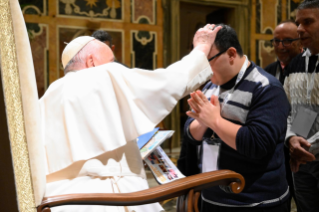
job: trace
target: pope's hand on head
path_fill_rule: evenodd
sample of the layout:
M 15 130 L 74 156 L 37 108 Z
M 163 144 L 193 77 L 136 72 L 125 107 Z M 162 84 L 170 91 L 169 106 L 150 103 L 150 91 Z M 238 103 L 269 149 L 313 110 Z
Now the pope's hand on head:
M 193 40 L 193 44 L 194 48 L 204 52 L 206 55 L 207 57 L 215 40 L 217 32 L 223 27 L 219 26 L 215 28 L 214 29 L 215 25 L 213 24 L 207 24 L 205 27 L 201 28 L 196 32 L 194 37 Z

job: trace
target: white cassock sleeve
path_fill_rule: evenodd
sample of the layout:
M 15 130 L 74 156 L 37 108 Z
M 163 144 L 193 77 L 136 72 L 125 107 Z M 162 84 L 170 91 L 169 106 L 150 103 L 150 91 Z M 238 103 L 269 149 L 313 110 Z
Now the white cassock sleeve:
M 119 71 L 118 64 L 111 64 L 107 66 L 110 67 L 109 72 L 114 78 L 114 86 L 118 102 L 120 106 L 120 110 L 124 131 L 125 131 L 127 140 L 131 140 L 151 130 L 170 113 L 180 99 L 192 92 L 209 79 L 212 75 L 212 71 L 208 61 L 204 54 L 204 53 L 195 50 L 181 60 L 171 65 L 165 69 L 158 69 L 154 71 L 150 71 L 134 68 L 136 69 L 124 71 L 125 67 L 121 66 L 122 72 L 120 76 L 117 74 Z
M 140 135 L 150 131 L 166 116 L 172 111 L 178 100 L 204 83 L 212 76 L 211 68 L 204 53 L 195 50 L 181 60 L 165 69 L 159 69 L 152 71 L 137 69 L 129 69 L 117 63 L 111 63 L 96 67 L 68 73 L 66 76 L 52 83 L 40 101 L 43 136 L 47 155 L 48 173 L 55 172 L 64 168 L 77 161 L 89 159 L 124 146 L 129 142 L 134 140 Z

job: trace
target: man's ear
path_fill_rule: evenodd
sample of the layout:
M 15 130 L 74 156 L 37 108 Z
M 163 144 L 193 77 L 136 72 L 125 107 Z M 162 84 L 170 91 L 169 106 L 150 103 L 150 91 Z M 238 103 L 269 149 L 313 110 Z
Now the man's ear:
M 111 49 L 114 53 L 115 47 L 115 45 L 112 45 L 111 48 Z
M 227 55 L 228 53 L 230 63 L 232 64 L 237 56 L 237 51 L 234 47 L 230 47 L 227 51 Z
M 87 58 L 86 57 L 86 62 L 87 68 L 90 68 L 95 67 L 93 56 L 92 54 L 89 54 Z

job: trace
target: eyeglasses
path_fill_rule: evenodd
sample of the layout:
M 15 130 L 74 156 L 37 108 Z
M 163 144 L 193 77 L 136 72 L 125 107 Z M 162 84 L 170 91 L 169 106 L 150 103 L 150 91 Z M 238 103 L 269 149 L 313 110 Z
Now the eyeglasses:
M 214 59 L 227 51 L 227 49 L 218 53 L 214 56 L 207 60 L 209 60 L 210 61 Z
M 270 40 L 274 46 L 279 46 L 281 42 L 283 46 L 286 47 L 290 46 L 292 42 L 300 39 L 301 38 L 297 38 L 295 39 L 282 39 L 284 40 L 274 39 Z

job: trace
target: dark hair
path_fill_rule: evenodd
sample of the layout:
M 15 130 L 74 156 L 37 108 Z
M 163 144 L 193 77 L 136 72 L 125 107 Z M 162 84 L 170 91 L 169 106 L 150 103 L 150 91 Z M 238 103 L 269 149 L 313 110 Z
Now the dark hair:
M 319 0 L 304 0 L 297 8 L 297 10 L 307 9 L 311 9 L 318 8 L 319 10 Z
M 112 38 L 110 34 L 103 30 L 98 30 L 96 31 L 92 34 L 92 38 L 93 37 L 102 42 L 108 41 L 110 44 L 111 46 L 112 44 Z
M 222 27 L 218 32 L 215 39 L 214 44 L 216 47 L 220 52 L 225 51 L 229 48 L 232 47 L 236 49 L 237 53 L 241 58 L 243 55 L 243 51 L 238 39 L 237 35 L 234 29 L 227 25 L 223 24 L 218 24 L 214 26 L 216 27 L 218 26 L 222 26 Z
M 288 19 L 283 21 L 282 21 L 276 26 L 286 23 L 291 23 L 297 26 L 298 28 L 298 26 L 295 21 L 291 20 L 292 19 Z

